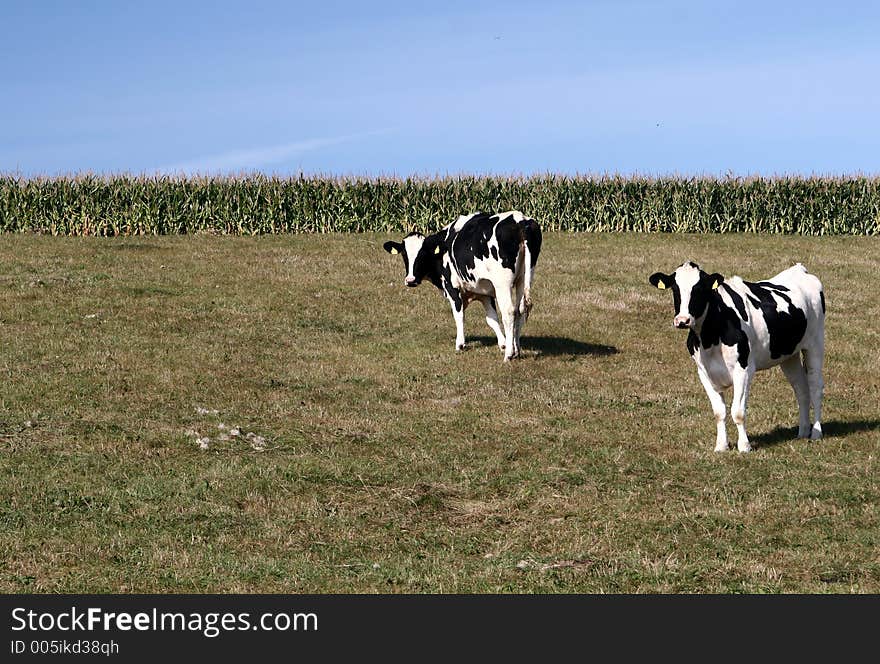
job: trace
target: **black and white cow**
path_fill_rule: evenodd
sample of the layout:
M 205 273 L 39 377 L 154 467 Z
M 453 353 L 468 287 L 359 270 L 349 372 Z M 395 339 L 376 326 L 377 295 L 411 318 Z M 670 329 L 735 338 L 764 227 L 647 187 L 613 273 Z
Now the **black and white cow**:
M 405 271 L 405 284 L 413 288 L 427 278 L 446 296 L 451 306 L 456 325 L 456 351 L 465 348 L 464 310 L 472 300 L 479 300 L 485 308 L 486 322 L 495 333 L 506 362 L 519 355 L 520 347 L 520 334 L 532 307 L 530 291 L 542 240 L 538 223 L 515 210 L 498 214 L 478 213 L 462 216 L 438 232 L 427 237 L 419 233 L 410 233 L 400 243 L 391 241 L 384 243 L 386 252 L 402 255 Z
M 799 408 L 799 438 L 822 438 L 821 415 L 823 382 L 825 298 L 821 281 L 798 263 L 768 280 L 749 283 L 736 276 L 727 280 L 720 274 L 708 274 L 692 262 L 686 262 L 670 274 L 656 273 L 650 276 L 649 282 L 657 288 L 672 290 L 675 310 L 673 326 L 689 330 L 686 347 L 696 363 L 699 377 L 710 399 L 717 424 L 716 452 L 728 449 L 725 425 L 725 404 L 721 391 L 733 386 L 731 416 L 738 430 L 737 448 L 741 453 L 751 450 L 745 427 L 746 402 L 755 372 L 779 365 L 794 389 Z M 809 416 L 810 405 L 813 410 L 812 427 Z

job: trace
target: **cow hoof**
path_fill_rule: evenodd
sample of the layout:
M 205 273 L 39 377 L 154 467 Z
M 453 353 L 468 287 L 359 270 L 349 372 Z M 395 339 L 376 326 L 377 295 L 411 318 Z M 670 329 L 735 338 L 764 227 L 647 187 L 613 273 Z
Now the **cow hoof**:
M 752 449 L 751 445 L 747 443 L 748 444 L 742 445 L 738 445 L 738 451 L 741 453 L 747 453 L 752 451 Z
M 717 453 L 722 453 L 728 451 L 729 448 L 728 448 L 727 444 L 726 444 L 722 446 L 718 445 L 713 450 Z
M 822 431 L 820 430 L 818 431 L 814 430 L 811 435 L 810 438 L 812 440 L 821 440 L 823 436 Z
M 458 344 L 456 347 L 456 351 L 459 352 L 465 351 L 467 347 L 466 344 L 462 344 L 462 345 L 459 346 Z

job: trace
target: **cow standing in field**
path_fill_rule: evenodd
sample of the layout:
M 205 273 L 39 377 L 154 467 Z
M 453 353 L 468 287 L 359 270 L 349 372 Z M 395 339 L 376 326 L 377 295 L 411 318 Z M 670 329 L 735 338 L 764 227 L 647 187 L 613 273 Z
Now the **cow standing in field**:
M 799 438 L 821 439 L 821 412 L 823 381 L 825 298 L 821 282 L 799 263 L 766 281 L 747 282 L 735 276 L 728 280 L 718 273 L 709 275 L 692 262 L 686 262 L 670 274 L 656 273 L 650 276 L 649 282 L 657 288 L 672 290 L 675 310 L 673 325 L 677 328 L 688 329 L 687 348 L 695 362 L 700 380 L 711 402 L 717 425 L 716 452 L 728 449 L 725 421 L 726 410 L 722 391 L 733 386 L 731 416 L 738 430 L 737 448 L 741 452 L 751 451 L 745 428 L 746 401 L 755 372 L 779 365 L 794 389 L 799 408 Z M 812 427 L 809 416 L 810 405 L 813 411 Z
M 520 353 L 520 334 L 532 307 L 530 290 L 542 240 L 538 223 L 515 210 L 498 214 L 478 213 L 462 216 L 438 232 L 427 237 L 419 233 L 410 233 L 400 242 L 387 241 L 383 247 L 388 253 L 402 255 L 405 271 L 405 284 L 410 287 L 418 286 L 426 277 L 448 298 L 456 324 L 456 351 L 465 348 L 464 310 L 472 300 L 479 300 L 484 306 L 487 324 L 495 333 L 506 362 Z

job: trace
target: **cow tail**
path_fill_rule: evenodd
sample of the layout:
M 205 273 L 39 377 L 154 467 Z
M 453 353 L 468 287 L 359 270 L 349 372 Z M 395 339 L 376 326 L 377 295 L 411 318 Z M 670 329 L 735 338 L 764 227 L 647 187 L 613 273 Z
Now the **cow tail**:
M 524 280 L 523 295 L 526 307 L 530 309 L 532 304 L 530 293 L 530 289 L 533 277 L 534 269 L 541 247 L 542 238 L 540 229 L 537 223 L 531 219 L 527 219 L 521 224 L 524 267 Z
M 524 253 L 523 257 L 524 263 L 524 277 L 523 294 L 524 302 L 527 308 L 530 308 L 532 304 L 530 293 L 530 288 L 532 280 L 533 272 L 531 253 L 529 246 L 528 241 L 524 239 L 523 244 Z

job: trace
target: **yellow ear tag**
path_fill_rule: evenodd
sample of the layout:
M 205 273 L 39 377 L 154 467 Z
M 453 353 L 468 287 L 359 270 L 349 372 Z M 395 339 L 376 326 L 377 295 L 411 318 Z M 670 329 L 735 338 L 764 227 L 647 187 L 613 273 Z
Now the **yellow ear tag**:
M 435 249 L 434 255 L 435 254 L 439 254 L 441 250 L 441 247 L 438 245 Z
M 666 286 L 664 282 L 660 281 L 658 281 L 657 286 L 658 289 L 666 289 Z
M 392 247 L 390 251 L 391 254 L 395 255 L 399 253 L 399 251 L 395 248 Z
M 719 281 L 716 280 L 713 285 L 712 288 L 713 290 L 718 288 L 719 284 Z

